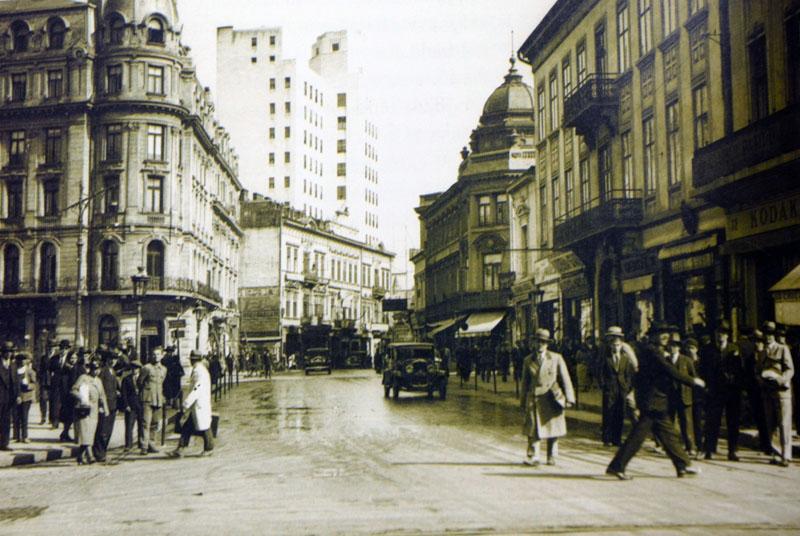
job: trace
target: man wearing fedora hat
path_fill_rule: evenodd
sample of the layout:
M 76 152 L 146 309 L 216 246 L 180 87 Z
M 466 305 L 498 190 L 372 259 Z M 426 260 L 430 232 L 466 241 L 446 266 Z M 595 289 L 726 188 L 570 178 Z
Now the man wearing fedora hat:
M 773 322 L 769 321 L 764 323 L 763 329 L 765 340 L 765 346 L 760 360 L 757 360 L 757 369 L 764 395 L 765 411 L 767 426 L 771 439 L 772 458 L 770 463 L 788 467 L 792 458 L 792 439 L 791 435 L 792 417 L 792 395 L 791 388 L 794 369 L 791 353 L 788 347 L 777 340 L 777 325 Z
M 10 438 L 12 414 L 16 405 L 21 403 L 19 378 L 17 374 L 16 369 L 12 363 L 12 359 L 15 349 L 14 344 L 10 341 L 6 341 L 3 346 L 0 352 L 0 450 L 5 451 L 11 450 L 9 446 Z
M 700 349 L 699 373 L 707 384 L 705 436 L 704 441 L 705 459 L 712 459 L 717 450 L 723 411 L 725 415 L 728 435 L 728 460 L 739 461 L 737 452 L 740 422 L 740 412 L 743 387 L 743 363 L 738 346 L 730 341 L 731 326 L 726 320 L 722 320 L 716 330 L 714 340 Z
M 134 424 L 137 429 L 137 438 L 140 443 L 143 439 L 144 435 L 143 428 L 143 407 L 140 399 L 138 382 L 141 371 L 142 365 L 138 359 L 135 358 L 130 361 L 121 375 L 120 384 L 120 389 L 121 405 L 124 412 L 125 438 L 125 450 L 127 451 L 133 448 L 133 436 Z
M 636 406 L 633 395 L 633 382 L 638 366 L 638 360 L 632 347 L 624 341 L 624 334 L 622 328 L 618 326 L 610 326 L 605 335 L 606 342 L 601 351 L 600 373 L 599 378 L 602 391 L 602 439 L 605 446 L 620 446 L 626 411 L 633 422 L 635 420 L 635 413 Z
M 558 452 L 557 439 L 566 434 L 566 419 L 563 410 L 575 403 L 574 391 L 566 363 L 561 355 L 548 349 L 551 333 L 546 329 L 540 328 L 535 331 L 534 338 L 535 351 L 527 356 L 523 364 L 521 396 L 520 404 L 524 414 L 523 434 L 528 438 L 527 454 L 524 464 L 535 466 L 540 463 L 540 444 L 542 439 L 547 439 L 547 465 L 555 465 Z
M 643 347 L 639 362 L 639 372 L 637 376 L 638 401 L 641 414 L 629 435 L 608 466 L 606 473 L 615 476 L 621 480 L 631 479 L 625 472 L 627 465 L 641 447 L 649 433 L 653 433 L 671 460 L 679 477 L 699 474 L 698 470 L 692 467 L 690 459 L 682 447 L 669 414 L 670 401 L 675 399 L 676 384 L 706 386 L 700 378 L 693 378 L 681 372 L 669 361 L 666 349 L 672 334 L 676 329 L 668 324 L 654 323 L 650 330 L 654 342 Z

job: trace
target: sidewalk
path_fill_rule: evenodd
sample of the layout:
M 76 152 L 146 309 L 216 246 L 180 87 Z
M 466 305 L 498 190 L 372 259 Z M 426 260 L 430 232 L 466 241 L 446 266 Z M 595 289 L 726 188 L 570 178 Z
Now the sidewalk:
M 485 382 L 479 379 L 477 383 L 478 387 L 475 391 L 475 378 L 474 373 L 470 378 L 461 388 L 458 375 L 451 373 L 449 380 L 449 393 L 456 395 L 478 396 L 484 399 L 494 401 L 517 408 L 520 404 L 515 391 L 515 384 L 510 374 L 507 382 L 502 382 L 501 376 L 497 376 L 497 391 L 495 395 L 493 381 Z M 568 426 L 576 428 L 588 433 L 592 433 L 599 441 L 601 437 L 602 411 L 602 394 L 599 389 L 595 388 L 588 391 L 580 391 L 576 393 L 578 402 L 575 408 L 567 409 L 566 414 Z M 739 443 L 741 447 L 753 450 L 759 451 L 758 433 L 755 428 L 742 428 L 740 432 Z M 793 438 L 793 458 L 800 458 L 800 438 L 795 434 Z M 724 425 L 720 433 L 721 438 L 727 437 Z

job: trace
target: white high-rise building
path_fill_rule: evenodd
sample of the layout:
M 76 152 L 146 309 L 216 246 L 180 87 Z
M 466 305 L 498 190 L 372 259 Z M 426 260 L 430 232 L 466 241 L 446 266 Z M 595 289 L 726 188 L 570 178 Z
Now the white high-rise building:
M 245 30 L 222 27 L 217 32 L 217 73 L 220 117 L 229 127 L 232 139 L 240 151 L 240 178 L 245 188 L 280 202 L 286 202 L 310 216 L 334 221 L 353 230 L 357 238 L 372 246 L 381 242 L 378 149 L 378 130 L 372 118 L 361 70 L 351 70 L 347 31 L 328 32 L 318 37 L 313 45 L 309 63 L 283 57 L 281 28 L 264 28 Z

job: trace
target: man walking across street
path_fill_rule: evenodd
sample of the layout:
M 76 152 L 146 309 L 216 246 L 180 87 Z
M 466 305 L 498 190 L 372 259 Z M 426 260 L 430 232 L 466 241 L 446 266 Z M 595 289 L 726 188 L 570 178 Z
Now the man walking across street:
M 772 442 L 771 452 L 772 458 L 770 463 L 788 467 L 792 457 L 792 439 L 791 435 L 792 419 L 792 403 L 791 382 L 794 375 L 794 368 L 791 353 L 788 347 L 776 340 L 776 326 L 774 322 L 766 322 L 763 327 L 766 345 L 759 363 L 759 375 L 763 388 L 767 426 Z
M 671 402 L 670 415 L 673 422 L 677 419 L 682 440 L 688 455 L 692 458 L 696 453 L 696 443 L 694 433 L 693 410 L 693 394 L 694 386 L 686 385 L 676 381 L 675 390 L 675 399 Z M 681 352 L 680 334 L 674 333 L 668 345 L 670 363 L 681 373 L 694 378 L 697 374 L 692 359 Z
M 160 363 L 163 353 L 162 347 L 156 347 L 153 351 L 150 363 L 143 366 L 138 381 L 142 411 L 142 435 L 140 439 L 140 447 L 142 455 L 159 452 L 155 445 L 153 438 L 156 434 L 160 417 L 160 408 L 164 402 L 163 389 L 163 383 L 167 372 Z
M 730 333 L 730 324 L 724 319 L 717 328 L 714 341 L 700 350 L 700 375 L 708 386 L 706 410 L 705 446 L 705 459 L 710 460 L 716 454 L 723 412 L 725 413 L 728 438 L 728 460 L 739 461 L 737 451 L 740 421 L 741 394 L 743 386 L 743 367 L 739 348 L 729 341 Z
M 679 372 L 667 359 L 666 347 L 671 337 L 672 327 L 666 324 L 656 323 L 651 327 L 652 343 L 643 346 L 639 361 L 639 370 L 636 380 L 636 386 L 640 392 L 637 398 L 640 403 L 641 416 L 627 438 L 608 466 L 606 473 L 615 476 L 621 480 L 628 480 L 632 478 L 625 473 L 627 465 L 641 447 L 649 433 L 653 433 L 661 444 L 674 465 L 678 477 L 699 474 L 698 470 L 692 467 L 689 458 L 681 446 L 673 424 L 669 417 L 669 401 L 676 399 L 675 382 L 703 387 L 705 382 L 698 378 L 693 378 Z
M 638 367 L 638 361 L 632 347 L 623 341 L 624 335 L 622 328 L 618 326 L 610 326 L 606 334 L 607 344 L 603 347 L 599 381 L 602 389 L 602 439 L 605 446 L 619 446 L 621 441 L 625 415 L 627 413 L 634 422 L 636 407 L 633 390 L 633 380 Z
M 212 415 L 211 400 L 211 384 L 210 375 L 202 361 L 202 357 L 198 352 L 192 351 L 190 357 L 192 368 L 190 379 L 191 389 L 188 393 L 183 403 L 184 417 L 181 421 L 181 437 L 177 448 L 168 454 L 174 457 L 180 457 L 190 441 L 191 437 L 195 432 L 202 433 L 204 445 L 202 455 L 210 455 L 213 451 L 214 446 L 211 428 Z

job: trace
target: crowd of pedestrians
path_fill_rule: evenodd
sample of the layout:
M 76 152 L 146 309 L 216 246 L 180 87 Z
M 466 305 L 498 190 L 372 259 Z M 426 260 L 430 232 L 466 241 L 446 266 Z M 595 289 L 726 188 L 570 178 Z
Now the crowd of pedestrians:
M 124 452 L 132 451 L 135 443 L 143 456 L 159 452 L 156 439 L 158 431 L 165 425 L 165 409 L 171 407 L 179 411 L 182 435 L 178 447 L 171 455 L 180 456 L 192 435 L 203 435 L 204 455 L 210 454 L 214 447 L 211 433 L 211 397 L 213 376 L 222 377 L 224 367 L 233 367 L 233 362 L 226 363 L 216 355 L 208 359 L 193 351 L 189 359 L 192 366 L 188 393 L 184 398 L 182 384 L 184 368 L 174 347 L 155 347 L 141 361 L 129 345 L 123 348 L 110 348 L 102 344 L 94 351 L 72 347 L 69 341 L 63 340 L 56 344 L 50 344 L 47 351 L 36 358 L 7 341 L 0 350 L 0 450 L 10 450 L 10 430 L 13 421 L 14 441 L 28 443 L 28 418 L 32 404 L 38 401 L 42 425 L 49 423 L 52 430 L 61 430 L 58 437 L 63 442 L 76 442 L 79 446 L 77 462 L 83 464 L 105 461 L 118 414 L 124 414 Z

